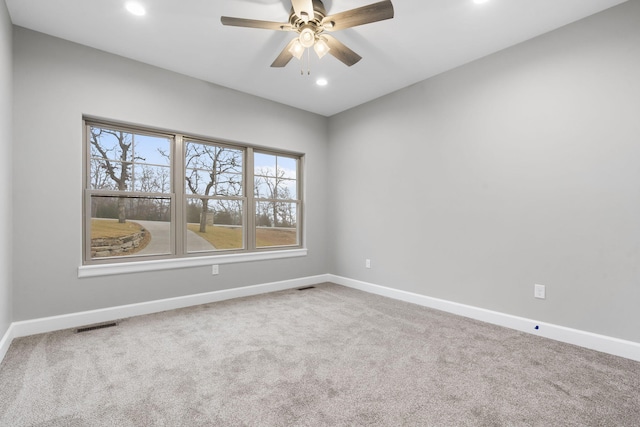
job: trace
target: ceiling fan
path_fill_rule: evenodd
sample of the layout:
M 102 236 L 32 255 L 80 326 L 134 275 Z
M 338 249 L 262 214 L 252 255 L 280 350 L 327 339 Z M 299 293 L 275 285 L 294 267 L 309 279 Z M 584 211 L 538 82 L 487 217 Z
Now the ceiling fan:
M 288 22 L 284 23 L 222 16 L 221 21 L 223 25 L 295 32 L 299 35 L 290 41 L 274 61 L 270 67 L 285 67 L 293 57 L 300 59 L 305 50 L 312 47 L 320 58 L 329 53 L 348 66 L 352 66 L 361 59 L 359 55 L 332 36 L 326 33 L 393 18 L 394 14 L 393 6 L 390 0 L 381 1 L 376 3 L 327 16 L 322 0 L 292 0 L 292 8 Z

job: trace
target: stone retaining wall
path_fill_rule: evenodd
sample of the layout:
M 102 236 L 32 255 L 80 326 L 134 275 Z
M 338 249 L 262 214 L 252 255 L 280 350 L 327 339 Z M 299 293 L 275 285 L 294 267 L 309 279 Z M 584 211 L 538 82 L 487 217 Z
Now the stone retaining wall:
M 116 238 L 99 238 L 91 240 L 91 258 L 102 257 L 106 257 L 127 255 L 139 247 L 143 240 L 147 231 L 145 229 L 133 234 Z

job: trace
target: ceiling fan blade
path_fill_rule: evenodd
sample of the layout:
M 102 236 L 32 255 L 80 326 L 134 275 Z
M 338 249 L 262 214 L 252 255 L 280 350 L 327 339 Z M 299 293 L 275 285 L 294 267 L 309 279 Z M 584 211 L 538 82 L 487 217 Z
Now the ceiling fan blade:
M 304 21 L 313 20 L 315 15 L 313 4 L 313 0 L 292 0 L 292 6 L 296 15 Z
M 291 31 L 292 29 L 291 25 L 287 23 L 281 23 L 269 21 L 265 21 L 232 17 L 222 16 L 220 21 L 223 25 L 241 27 L 265 29 L 280 31 Z
M 394 14 L 393 6 L 390 0 L 386 0 L 372 4 L 331 15 L 324 18 L 322 23 L 326 31 L 337 31 L 361 25 L 380 21 L 393 18 Z
M 326 34 L 324 34 L 320 37 L 324 39 L 330 48 L 329 53 L 342 62 L 347 66 L 351 66 L 357 63 L 362 57 L 353 51 L 335 38 Z
M 271 67 L 285 67 L 289 63 L 293 56 L 290 52 L 291 47 L 298 38 L 293 38 L 285 47 L 271 65 Z

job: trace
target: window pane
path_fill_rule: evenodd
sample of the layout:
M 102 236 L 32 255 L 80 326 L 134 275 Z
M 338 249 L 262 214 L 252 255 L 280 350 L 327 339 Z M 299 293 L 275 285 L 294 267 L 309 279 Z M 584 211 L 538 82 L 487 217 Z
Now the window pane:
M 279 199 L 297 199 L 297 181 L 288 179 L 278 180 L 278 190 L 277 194 Z
M 276 178 L 270 178 L 259 176 L 254 178 L 254 187 L 255 197 L 260 198 L 272 199 L 277 197 L 276 193 L 277 187 L 276 182 L 277 184 Z
M 186 168 L 185 187 L 188 194 L 196 194 L 206 196 L 218 195 L 227 196 L 241 196 L 243 192 L 242 166 L 243 162 L 243 150 L 234 149 L 196 142 L 186 142 L 185 147 L 185 164 Z
M 256 198 L 267 199 L 283 199 L 292 200 L 297 198 L 297 185 L 295 180 L 271 178 L 259 176 L 254 178 L 254 193 Z
M 98 127 L 91 126 L 89 140 L 90 145 L 91 157 L 110 160 L 131 161 L 131 152 L 132 134 L 127 132 Z
M 113 190 L 122 191 L 131 191 L 132 164 L 127 164 L 123 170 L 121 161 L 111 161 L 103 159 L 92 158 L 90 162 L 91 167 L 89 181 L 91 189 Z
M 256 247 L 288 246 L 298 244 L 297 215 L 297 204 L 286 202 L 256 202 Z
M 187 194 L 209 195 L 212 191 L 206 187 L 210 185 L 213 180 L 210 176 L 210 172 L 205 170 L 187 169 L 186 172 L 186 178 L 185 176 Z
M 135 164 L 133 169 L 134 171 L 133 186 L 135 192 L 171 193 L 171 172 L 169 167 L 146 165 L 148 164 Z
M 242 181 L 243 179 L 242 174 L 228 173 L 223 173 L 218 175 L 218 180 L 216 186 L 215 193 L 216 195 L 231 196 L 242 196 Z
M 254 194 L 256 198 L 271 199 L 286 199 L 290 200 L 297 199 L 297 159 L 290 157 L 281 156 L 259 153 L 255 153 L 254 158 Z
M 297 163 L 296 159 L 287 157 L 278 156 L 277 161 L 277 166 L 278 176 L 283 178 L 296 179 L 297 177 Z
M 237 249 L 244 249 L 243 222 L 243 202 L 238 200 L 199 199 L 190 198 L 187 201 L 186 213 L 187 221 L 187 251 L 192 252 Z
M 107 190 L 157 192 L 167 193 L 171 192 L 170 177 L 170 153 L 172 140 L 166 137 L 151 136 L 92 126 L 90 130 L 90 165 L 89 178 L 90 188 Z
M 167 254 L 171 253 L 171 200 L 167 198 L 151 198 L 100 196 L 93 195 L 91 199 L 91 218 L 88 226 L 91 236 L 91 258 L 95 259 L 111 257 L 154 255 Z
M 254 155 L 254 165 L 255 175 L 259 175 L 266 176 L 275 177 L 276 169 L 276 156 L 268 154 L 260 153 L 256 152 Z
M 152 136 L 146 135 L 134 135 L 134 161 L 137 163 L 170 166 L 170 148 L 171 140 L 165 137 Z

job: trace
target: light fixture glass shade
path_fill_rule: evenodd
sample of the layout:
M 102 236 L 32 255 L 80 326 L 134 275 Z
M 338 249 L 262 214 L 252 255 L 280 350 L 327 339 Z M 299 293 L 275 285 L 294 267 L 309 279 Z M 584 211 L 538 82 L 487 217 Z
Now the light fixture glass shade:
M 301 59 L 305 49 L 302 45 L 298 39 L 295 39 L 293 44 L 290 48 L 289 51 L 292 55 L 298 59 Z
M 329 46 L 324 39 L 320 38 L 315 42 L 314 49 L 319 58 L 321 58 L 327 54 L 330 50 Z
M 313 30 L 309 28 L 304 28 L 300 33 L 299 38 L 298 38 L 301 45 L 305 48 L 309 48 L 314 45 L 315 41 L 315 34 Z

